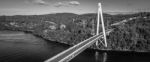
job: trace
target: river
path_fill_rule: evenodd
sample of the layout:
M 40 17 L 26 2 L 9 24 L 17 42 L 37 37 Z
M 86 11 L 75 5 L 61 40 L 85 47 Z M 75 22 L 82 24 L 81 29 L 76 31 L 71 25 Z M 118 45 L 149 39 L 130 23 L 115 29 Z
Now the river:
M 68 48 L 69 48 L 69 46 L 62 44 L 56 43 L 49 41 L 44 40 L 35 36 L 31 34 L 22 32 L 14 31 L 0 31 L 0 62 L 42 62 L 47 59 L 51 57 Z M 150 53 L 144 53 L 126 52 L 112 52 L 114 51 L 107 52 L 101 51 L 97 51 L 89 49 L 87 49 L 79 55 L 70 61 L 71 62 L 150 62 Z

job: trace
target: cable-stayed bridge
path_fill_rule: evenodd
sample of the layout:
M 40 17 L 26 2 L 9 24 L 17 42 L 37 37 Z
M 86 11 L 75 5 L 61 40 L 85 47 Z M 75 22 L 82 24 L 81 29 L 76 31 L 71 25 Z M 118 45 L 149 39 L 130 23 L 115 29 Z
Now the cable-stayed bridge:
M 101 42 L 103 46 L 107 47 L 106 35 L 110 35 L 108 34 L 114 30 L 112 29 L 108 29 L 105 31 L 104 23 L 103 18 L 102 12 L 101 3 L 99 3 L 98 13 L 97 17 L 98 15 L 97 24 L 97 28 L 96 35 L 94 35 L 94 36 L 87 39 L 75 45 L 64 51 L 62 51 L 62 52 L 58 54 L 53 57 L 51 57 L 51 58 L 46 60 L 45 62 L 68 62 L 82 52 L 86 49 L 90 47 L 92 45 L 96 43 L 96 46 L 98 46 L 98 41 L 100 38 L 104 38 L 104 42 L 101 41 L 100 44 Z M 118 22 L 110 25 L 112 26 L 119 25 L 123 23 L 127 22 L 134 19 L 137 19 L 137 17 L 133 17 L 133 18 L 126 19 L 120 22 Z M 103 32 L 99 33 L 99 20 L 101 19 L 102 26 L 103 30 Z M 100 17 L 102 18 L 99 18 Z
M 74 58 L 75 57 L 89 47 L 95 43 L 96 43 L 96 46 L 98 46 L 98 42 L 99 38 L 102 38 L 103 37 L 105 42 L 103 43 L 104 42 L 100 42 L 106 47 L 107 47 L 106 36 L 106 34 L 108 34 L 113 30 L 111 29 L 105 31 L 104 23 L 103 18 L 102 10 L 101 3 L 99 3 L 98 6 L 98 13 L 97 17 L 98 15 L 97 20 L 97 28 L 96 35 L 94 35 L 94 36 L 87 39 L 81 42 L 76 45 L 75 45 L 72 47 L 71 47 L 68 49 L 64 51 L 49 59 L 44 62 L 67 62 Z M 99 34 L 99 27 L 100 21 L 99 20 L 101 19 L 102 26 L 103 30 L 103 32 Z
M 99 38 L 103 37 L 103 35 L 102 34 L 104 33 L 100 33 L 99 35 L 94 35 L 96 36 L 90 37 L 90 38 L 83 41 L 72 47 L 71 47 L 68 49 L 64 51 L 49 59 L 44 62 L 68 62 L 69 61 L 79 54 L 86 49 L 92 45 L 96 42 L 97 42 Z M 106 34 L 108 34 L 113 30 L 109 29 L 111 30 L 106 30 Z

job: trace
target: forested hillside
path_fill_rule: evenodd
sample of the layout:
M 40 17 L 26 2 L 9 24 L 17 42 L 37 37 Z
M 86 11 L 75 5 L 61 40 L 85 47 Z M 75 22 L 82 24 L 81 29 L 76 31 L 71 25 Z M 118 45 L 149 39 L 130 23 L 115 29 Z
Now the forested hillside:
M 7 16 L 0 16 L 0 30 L 7 30 L 20 31 L 29 32 L 35 35 L 51 41 L 53 41 L 67 44 L 72 45 L 74 45 L 94 35 L 96 26 L 97 15 L 93 13 L 89 14 L 84 14 L 80 15 L 69 13 L 57 13 L 55 14 L 37 15 L 29 15 L 23 16 L 25 15 Z M 104 14 L 104 17 L 106 29 L 114 29 L 114 31 L 110 33 L 110 35 L 106 37 L 108 37 L 108 41 L 109 47 L 106 49 L 119 50 L 124 50 L 143 51 L 149 51 L 150 49 L 150 26 L 150 13 L 143 12 L 143 13 L 130 14 L 124 15 L 114 15 Z M 127 19 L 132 19 L 131 20 L 127 22 L 120 25 L 111 25 L 114 23 L 122 21 Z M 103 46 L 102 49 L 104 49 Z M 130 18 L 135 18 L 133 19 Z
M 140 51 L 144 51 L 142 50 L 146 51 L 150 51 L 150 16 L 144 18 L 142 17 L 137 19 L 131 20 L 128 22 L 124 24 L 120 25 L 116 27 L 115 28 L 113 32 L 111 32 L 108 38 L 109 38 L 109 42 L 111 43 L 109 43 L 111 48 L 116 50 L 120 49 L 118 50 L 129 50 Z

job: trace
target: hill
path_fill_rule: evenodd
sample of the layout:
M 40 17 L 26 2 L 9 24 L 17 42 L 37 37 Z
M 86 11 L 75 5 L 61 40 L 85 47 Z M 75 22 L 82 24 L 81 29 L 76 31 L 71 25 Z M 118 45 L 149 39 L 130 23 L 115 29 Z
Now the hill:
M 94 35 L 96 26 L 97 15 L 95 13 L 85 14 L 79 15 L 71 13 L 57 13 L 55 14 L 36 15 L 29 15 L 23 16 L 25 15 L 7 16 L 0 16 L 0 30 L 7 30 L 20 31 L 29 32 L 37 36 L 39 36 L 45 39 L 53 41 L 67 44 L 72 45 L 74 45 Z M 130 50 L 134 51 L 138 50 L 143 51 L 148 51 L 150 50 L 149 39 L 148 40 L 149 36 L 148 34 L 150 33 L 149 27 L 150 29 L 149 23 L 150 17 L 150 13 L 142 12 L 143 13 L 129 14 L 124 15 L 118 14 L 120 15 L 114 15 L 104 14 L 104 18 L 106 27 L 106 29 L 111 28 L 109 29 L 114 29 L 114 32 L 110 33 L 110 34 L 108 37 L 108 42 L 109 46 L 107 49 L 118 50 Z M 132 18 L 136 18 L 124 24 L 115 26 L 110 26 L 114 23 L 122 21 L 126 19 L 130 19 Z M 103 47 L 101 45 L 101 49 L 106 49 Z

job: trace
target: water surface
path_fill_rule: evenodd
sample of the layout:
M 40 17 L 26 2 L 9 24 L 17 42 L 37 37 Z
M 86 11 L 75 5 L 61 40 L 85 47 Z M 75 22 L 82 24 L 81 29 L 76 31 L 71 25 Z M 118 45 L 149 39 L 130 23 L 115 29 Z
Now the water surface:
M 69 47 L 62 44 L 54 43 L 53 43 L 49 41 L 46 41 L 40 38 L 33 36 L 33 35 L 22 32 L 18 32 L 6 31 L 8 32 L 4 31 L 1 31 L 0 34 L 0 62 L 41 62 L 51 57 L 64 50 L 68 48 Z

